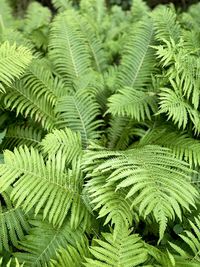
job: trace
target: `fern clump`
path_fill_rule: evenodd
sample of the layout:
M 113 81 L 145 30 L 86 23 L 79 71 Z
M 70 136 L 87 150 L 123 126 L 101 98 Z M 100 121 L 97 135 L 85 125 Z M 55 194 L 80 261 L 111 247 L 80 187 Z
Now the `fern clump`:
M 114 267 L 152 266 L 175 267 L 196 267 L 200 265 L 200 207 L 199 203 L 200 189 L 200 144 L 199 140 L 200 126 L 200 35 L 199 4 L 191 6 L 186 12 L 176 11 L 173 5 L 160 6 L 152 10 L 141 0 L 134 0 L 129 10 L 124 10 L 119 6 L 107 6 L 104 0 L 83 0 L 75 2 L 68 0 L 53 0 L 53 11 L 32 0 L 23 16 L 14 13 L 7 0 L 0 0 L 0 142 L 0 266 L 55 267 L 105 266 Z

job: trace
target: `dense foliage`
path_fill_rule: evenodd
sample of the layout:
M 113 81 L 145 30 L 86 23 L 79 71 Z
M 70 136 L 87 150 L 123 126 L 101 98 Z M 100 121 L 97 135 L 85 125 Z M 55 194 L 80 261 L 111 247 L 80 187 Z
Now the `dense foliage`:
M 68 0 L 52 0 L 57 14 L 53 15 L 49 9 L 36 2 L 30 4 L 23 19 L 14 16 L 8 0 L 0 0 L 0 126 L 1 130 L 0 199 L 0 254 L 2 266 L 53 267 L 104 267 L 160 266 L 167 267 L 200 267 L 200 190 L 199 186 L 200 148 L 200 86 L 200 4 L 191 6 L 188 11 L 177 14 L 173 6 L 160 6 L 151 12 L 143 0 L 134 0 L 130 11 L 124 11 L 117 5 L 108 10 L 103 0 L 82 0 L 79 7 L 72 5 Z

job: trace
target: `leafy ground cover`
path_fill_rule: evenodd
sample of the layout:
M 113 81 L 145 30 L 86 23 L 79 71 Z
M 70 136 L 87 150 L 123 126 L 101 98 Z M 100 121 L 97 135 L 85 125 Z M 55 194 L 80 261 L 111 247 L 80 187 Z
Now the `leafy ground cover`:
M 200 30 L 200 4 L 193 5 L 185 12 L 176 11 L 173 5 L 167 6 L 162 5 L 152 10 L 141 0 L 134 0 L 130 10 L 123 10 L 119 5 L 108 8 L 104 1 L 82 0 L 79 5 L 73 5 L 70 1 L 52 0 L 56 13 L 34 1 L 29 5 L 24 17 L 16 16 L 7 0 L 0 0 L 0 127 L 1 131 L 0 184 L 0 253 L 2 266 L 53 267 L 105 267 L 159 266 L 168 267 L 200 267 L 200 222 L 199 187 L 200 143 L 199 139 L 200 127 Z

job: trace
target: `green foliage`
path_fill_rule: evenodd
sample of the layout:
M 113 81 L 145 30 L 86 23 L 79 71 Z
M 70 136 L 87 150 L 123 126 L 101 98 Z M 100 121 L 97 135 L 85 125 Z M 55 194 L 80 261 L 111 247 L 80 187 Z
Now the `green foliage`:
M 194 200 L 197 193 L 188 181 L 190 169 L 180 161 L 174 159 L 169 151 L 163 148 L 155 146 L 146 146 L 146 147 L 131 149 L 120 152 L 102 151 L 99 149 L 93 152 L 88 152 L 85 159 L 86 169 L 91 172 L 93 182 L 90 181 L 91 187 L 99 181 L 99 174 L 103 173 L 106 178 L 104 184 L 102 182 L 103 191 L 99 189 L 92 195 L 96 196 L 100 194 L 99 198 L 95 198 L 94 202 L 97 202 L 99 206 L 103 204 L 106 205 L 107 209 L 115 209 L 115 205 L 109 206 L 108 200 L 106 199 L 107 195 L 103 194 L 104 190 L 109 190 L 109 186 L 113 186 L 116 191 L 123 189 L 127 199 L 133 197 L 131 208 L 138 209 L 139 215 L 145 218 L 152 213 L 159 225 L 159 231 L 160 239 L 162 239 L 167 226 L 167 220 L 174 220 L 176 215 L 181 220 L 181 213 L 180 206 L 187 210 L 190 210 L 189 205 L 195 206 Z M 117 197 L 118 201 L 121 198 Z M 186 175 L 188 171 L 188 178 Z
M 118 239 L 113 239 L 112 233 L 103 233 L 102 235 L 105 241 L 101 240 L 95 240 L 98 246 L 92 246 L 90 250 L 92 255 L 98 260 L 87 259 L 86 267 L 97 266 L 126 266 L 128 267 L 137 266 L 145 262 L 147 258 L 147 251 L 145 248 L 143 243 L 140 238 L 137 234 L 133 234 L 129 235 L 128 229 L 124 229 L 123 233 L 116 238 Z
M 119 6 L 111 6 L 103 0 L 83 0 L 79 1 L 57 0 L 52 1 L 55 8 L 55 13 L 35 1 L 31 2 L 24 14 L 12 10 L 7 0 L 0 0 L 0 140 L 0 266 L 53 267 L 107 266 L 120 267 L 138 266 L 151 267 L 196 267 L 200 265 L 199 251 L 200 243 L 200 207 L 199 203 L 200 187 L 200 144 L 199 140 L 200 126 L 200 77 L 200 59 L 199 4 L 193 6 L 186 12 L 177 12 L 173 6 L 160 6 L 151 11 L 143 0 L 134 0 L 129 10 L 124 10 Z
M 9 250 L 9 246 L 10 242 L 15 246 L 17 246 L 19 240 L 23 239 L 24 235 L 24 232 L 29 230 L 29 225 L 26 217 L 20 206 L 18 207 L 13 206 L 13 205 L 10 199 L 10 194 L 11 188 L 7 188 L 9 189 L 3 193 L 2 194 L 2 203 L 0 203 L 0 230 L 1 234 L 0 241 L 0 250 L 4 249 Z M 5 202 L 5 206 L 4 204 L 3 202 Z
M 0 78 L 1 79 L 0 88 L 1 91 L 5 91 L 5 86 L 10 86 L 14 80 L 15 78 L 19 78 L 23 73 L 26 67 L 30 64 L 32 57 L 31 53 L 27 48 L 20 46 L 21 47 L 16 47 L 16 45 L 12 45 L 12 46 L 7 42 L 1 44 L 0 49 Z

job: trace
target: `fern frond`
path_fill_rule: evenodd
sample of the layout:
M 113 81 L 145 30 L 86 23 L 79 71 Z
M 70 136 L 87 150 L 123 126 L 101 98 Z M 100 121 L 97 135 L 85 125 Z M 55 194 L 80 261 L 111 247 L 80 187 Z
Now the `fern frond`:
M 188 9 L 188 13 L 193 19 L 193 20 L 195 23 L 198 29 L 200 23 L 199 14 L 198 16 L 200 9 L 200 4 L 198 3 L 191 5 Z
M 156 38 L 160 41 L 162 41 L 164 39 L 168 41 L 172 38 L 177 44 L 180 39 L 181 29 L 179 24 L 177 21 L 175 10 L 171 8 L 163 6 L 161 6 L 156 9 L 155 10 L 152 15 L 154 21 L 154 25 L 156 33 Z
M 192 31 L 187 31 L 183 32 L 184 48 L 187 49 L 188 52 L 190 52 L 195 55 L 198 56 L 200 55 L 200 33 L 198 31 L 194 30 Z M 196 59 L 198 60 L 197 57 Z
M 192 262 L 197 263 L 197 261 L 199 265 L 200 261 L 200 231 L 199 233 L 200 225 L 200 218 L 199 216 L 195 218 L 194 219 L 194 223 L 193 221 L 189 221 L 189 224 L 191 228 L 191 230 L 185 230 L 184 233 L 179 235 L 183 244 L 184 244 L 188 247 L 184 249 L 175 244 L 170 242 L 171 247 L 175 250 L 177 254 L 181 256 L 182 259 L 188 259 Z
M 13 266 L 18 267 L 23 267 L 24 266 L 23 262 L 21 265 L 19 262 L 17 258 L 12 258 L 5 264 L 7 265 L 3 265 L 7 267 L 11 267 L 14 265 L 12 264 L 16 264 Z M 0 258 L 0 266 L 3 266 L 1 265 L 3 262 L 3 258 Z
M 107 66 L 107 56 L 103 47 L 103 43 L 101 41 L 99 36 L 97 35 L 95 27 L 90 23 L 89 22 L 87 18 L 83 16 L 79 16 L 77 13 L 77 15 L 74 19 L 74 23 L 78 24 L 78 28 L 79 27 L 83 37 L 84 38 L 88 48 L 92 62 L 92 65 L 95 70 L 99 72 L 102 72 Z
M 146 118 L 150 120 L 151 118 L 151 113 L 156 111 L 157 108 L 155 95 L 147 92 L 140 91 L 140 89 L 139 88 L 135 88 L 125 87 L 126 88 L 119 89 L 117 94 L 112 95 L 108 100 L 109 102 L 108 106 L 109 106 L 108 112 L 109 112 L 114 116 L 119 116 L 126 117 L 126 116 L 140 122 L 140 121 L 144 121 Z
M 49 157 L 53 156 L 59 152 L 60 150 L 65 158 L 66 156 L 66 161 L 69 163 L 78 158 L 81 157 L 82 153 L 82 148 L 81 137 L 79 133 L 74 132 L 67 128 L 63 129 L 65 130 L 55 130 L 47 135 L 46 135 L 44 139 L 42 140 L 41 145 L 43 148 L 44 153 L 47 153 Z
M 176 125 L 177 123 L 179 128 L 183 127 L 183 129 L 185 129 L 187 125 L 188 119 L 188 109 L 186 109 L 190 106 L 184 101 L 182 101 L 182 97 L 180 93 L 176 90 L 174 91 L 169 88 L 162 88 L 160 95 L 160 99 L 159 106 L 160 104 L 160 109 L 159 113 L 165 113 L 167 114 L 169 119 L 172 118 L 172 119 Z
M 9 1 L 4 0 L 0 0 L 0 4 L 1 8 L 0 13 L 0 32 L 3 32 L 5 29 L 5 27 L 12 27 L 15 23 L 12 13 L 12 10 L 8 2 Z
M 71 0 L 52 0 L 52 2 L 55 8 L 59 10 L 60 12 L 63 11 L 67 10 L 70 6 L 71 8 Z
M 161 266 L 170 267 L 174 267 L 176 266 L 175 262 L 174 255 L 173 255 L 167 251 L 162 251 L 155 247 L 148 244 L 145 244 L 145 247 L 148 251 L 148 253 L 154 260 L 155 261 L 153 266 Z M 159 264 L 159 265 L 156 264 L 160 263 Z
M 150 46 L 153 41 L 153 27 L 152 23 L 150 19 L 145 19 L 131 35 L 128 39 L 128 43 L 124 48 L 124 53 L 121 64 L 119 68 L 117 79 L 117 86 L 119 87 L 117 91 L 114 95 L 109 98 L 109 107 L 108 112 L 110 112 L 114 115 L 123 116 L 127 116 L 133 118 L 137 120 L 143 120 L 146 116 L 150 119 L 150 111 L 151 109 L 155 110 L 155 102 L 153 96 L 149 95 L 148 92 L 144 92 L 145 87 L 151 82 L 151 76 L 154 66 L 155 57 L 153 50 Z
M 14 202 L 16 207 L 20 207 L 26 212 L 30 211 L 33 207 L 36 215 L 43 207 L 43 218 L 48 217 L 49 221 L 56 225 L 61 226 L 70 209 L 74 210 L 74 206 L 81 206 L 82 179 L 80 179 L 79 172 L 80 168 L 75 168 L 74 172 L 70 170 L 66 171 L 65 166 L 65 157 L 63 157 L 63 153 L 60 151 L 45 162 L 43 158 L 38 151 L 31 147 L 30 150 L 26 147 L 21 147 L 18 149 L 15 148 L 13 152 L 6 150 L 4 154 L 4 158 L 5 164 L 0 165 L 0 172 L 1 176 L 0 181 L 0 185 L 1 193 L 11 185 L 15 185 L 11 193 L 11 198 Z M 75 228 L 86 216 L 87 211 L 83 204 L 79 214 L 72 211 L 72 222 L 76 216 Z M 79 216 L 78 221 L 76 215 Z
M 87 241 L 82 232 L 81 229 L 72 231 L 68 223 L 66 221 L 60 229 L 55 228 L 46 222 L 41 220 L 35 220 L 31 221 L 32 227 L 29 233 L 21 243 L 20 246 L 20 250 L 25 252 L 18 252 L 14 254 L 18 259 L 20 263 L 24 262 L 24 266 L 30 267 L 32 266 L 43 267 L 50 263 L 50 260 L 56 258 L 56 255 L 59 249 L 68 247 L 68 245 L 77 248 L 77 242 L 81 242 L 83 239 L 85 243 Z
M 105 30 L 104 25 L 105 27 L 105 21 L 108 17 L 107 15 L 107 11 L 106 4 L 104 0 L 82 0 L 80 3 L 80 11 L 81 15 L 84 15 L 89 20 L 91 24 L 96 26 L 97 31 L 102 33 L 103 35 L 103 30 Z
M 4 30 L 0 36 L 0 43 L 9 42 L 10 45 L 15 45 L 15 43 L 17 47 L 22 46 L 26 47 L 28 49 L 33 53 L 35 52 L 34 47 L 34 45 L 31 40 L 28 39 L 23 33 L 18 30 L 11 28 L 7 28 L 9 29 Z
M 97 244 L 96 246 L 93 245 L 90 249 L 91 254 L 96 258 L 94 259 L 86 259 L 87 263 L 84 264 L 84 266 L 89 267 L 93 267 L 108 266 L 106 267 L 124 266 L 129 267 L 138 266 L 146 261 L 148 257 L 147 251 L 144 246 L 144 244 L 141 239 L 137 234 L 130 234 L 128 230 L 124 228 L 121 233 L 121 234 L 117 236 L 117 239 L 114 239 L 112 234 L 108 233 L 103 233 L 104 240 L 94 239 Z
M 28 147 L 32 146 L 36 148 L 39 147 L 41 141 L 44 134 L 42 131 L 42 130 L 36 128 L 30 127 L 20 126 L 14 125 L 10 125 L 7 130 L 1 146 L 4 149 L 8 149 L 12 150 L 14 147 L 18 147 L 22 145 L 26 145 Z
M 82 92 L 77 92 L 74 96 L 69 95 L 65 96 L 59 99 L 58 104 L 56 110 L 59 112 L 57 125 L 59 128 L 63 128 L 68 127 L 72 130 L 76 132 L 80 132 L 82 140 L 83 147 L 86 147 L 88 144 L 90 139 L 95 139 L 99 138 L 99 134 L 100 132 L 98 128 L 102 125 L 102 121 L 96 118 L 100 113 L 99 106 L 93 97 L 86 93 Z
M 153 44 L 154 32 L 153 25 L 151 20 L 146 18 L 140 23 L 134 31 L 130 33 L 127 43 L 124 48 L 124 52 L 122 55 L 122 60 L 119 69 L 117 80 L 117 84 L 121 87 L 131 87 L 141 89 L 148 84 L 151 80 L 151 76 L 155 62 L 155 58 L 153 49 L 149 46 Z
M 172 119 L 173 122 L 178 125 L 178 129 L 179 128 L 185 129 L 188 124 L 188 122 L 189 118 L 192 123 L 193 123 L 195 132 L 198 133 L 200 132 L 200 128 L 199 111 L 195 109 L 190 105 L 186 99 L 184 99 L 179 89 L 179 85 L 178 85 L 174 82 L 171 81 L 173 88 L 173 90 L 169 88 L 163 88 L 161 89 L 161 93 L 159 95 L 159 113 L 165 113 L 167 114 L 169 119 Z
M 55 260 L 51 260 L 50 265 L 50 267 L 64 267 L 68 266 L 73 267 L 82 267 L 84 266 L 83 263 L 85 261 L 85 257 L 89 257 L 90 255 L 88 247 L 88 242 L 84 242 L 86 241 L 84 239 L 83 242 L 77 243 L 77 248 L 74 247 L 70 245 L 68 245 L 66 249 L 62 248 L 57 252 L 57 259 Z
M 125 117 L 114 117 L 110 122 L 110 126 L 108 129 L 108 135 L 107 140 L 108 138 L 108 143 L 107 145 L 109 149 L 114 150 L 125 150 L 128 146 L 131 140 L 134 139 L 134 136 L 143 136 L 145 132 L 145 130 L 133 120 Z
M 174 128 L 170 129 L 171 128 L 167 125 L 163 127 L 158 127 L 154 129 L 150 130 L 149 129 L 140 140 L 139 144 L 142 145 L 154 144 L 166 147 L 171 149 L 176 157 L 182 160 L 188 161 L 191 167 L 195 167 L 200 165 L 200 144 L 199 140 L 197 140 L 189 136 L 187 133 L 181 132 L 176 131 Z
M 11 110 L 16 109 L 17 115 L 21 113 L 24 117 L 28 117 L 32 118 L 37 122 L 41 123 L 44 128 L 48 130 L 54 127 L 55 120 L 54 107 L 57 100 L 57 96 L 56 96 L 58 88 L 57 87 L 59 84 L 57 79 L 53 79 L 51 72 L 47 69 L 42 66 L 39 60 L 32 64 L 24 75 L 21 80 L 12 85 L 5 96 L 4 101 L 6 108 L 10 108 Z
M 34 3 L 30 3 L 26 12 L 24 23 L 24 30 L 26 34 L 30 34 L 34 31 L 45 26 L 48 26 L 50 22 L 51 18 L 51 14 L 50 10 L 46 7 L 42 6 L 41 4 L 37 2 L 32 2 Z
M 29 65 L 32 59 L 32 55 L 30 51 L 26 48 L 22 46 L 17 47 L 14 43 L 14 45 L 10 45 L 8 42 L 4 42 L 4 43 L 0 45 L 0 81 L 1 79 L 0 86 L 0 90 L 4 92 L 5 92 L 5 85 L 10 86 L 15 79 L 15 78 L 19 78 L 24 72 L 25 68 Z
M 24 21 L 24 25 L 23 29 L 24 35 L 31 39 L 37 48 L 41 48 L 42 47 L 46 49 L 48 45 L 48 40 L 49 26 L 51 19 L 51 11 L 47 8 L 36 2 L 34 2 L 29 4 L 28 9 L 27 9 Z
M 126 193 L 119 189 L 116 193 L 115 187 L 111 186 L 105 186 L 106 182 L 106 177 L 102 176 L 98 176 L 89 180 L 86 185 L 86 189 L 90 198 L 91 204 L 94 210 L 98 211 L 98 218 L 106 217 L 105 220 L 104 225 L 111 223 L 114 229 L 113 236 L 114 239 L 121 234 L 121 230 L 125 228 L 129 228 L 132 224 L 134 214 L 131 210 L 131 199 L 125 199 Z
M 132 16 L 131 20 L 134 22 L 137 22 L 142 20 L 143 18 L 144 17 L 150 14 L 150 10 L 146 2 L 142 0 L 135 0 L 132 2 L 131 11 Z
M 90 172 L 92 177 L 98 177 L 102 172 L 107 178 L 107 182 L 104 187 L 113 186 L 118 190 L 124 188 L 126 191 L 126 198 L 134 197 L 132 203 L 132 207 L 138 208 L 139 214 L 145 217 L 151 213 L 160 226 L 159 234 L 161 240 L 167 225 L 167 220 L 174 220 L 176 215 L 181 221 L 182 215 L 182 209 L 190 210 L 190 205 L 194 207 L 195 205 L 195 199 L 198 194 L 196 190 L 190 183 L 191 179 L 190 175 L 191 171 L 186 163 L 175 158 L 171 152 L 168 149 L 157 146 L 150 146 L 140 147 L 123 151 L 109 151 L 103 150 L 94 146 L 95 151 L 87 151 L 85 162 L 85 169 Z
M 86 74 L 89 70 L 90 64 L 90 60 L 88 50 L 83 38 L 80 32 L 77 28 L 71 21 L 73 21 L 73 16 L 76 15 L 74 12 L 64 12 L 57 15 L 53 22 L 51 27 L 51 31 L 49 43 L 49 54 L 50 58 L 54 64 L 57 72 L 65 81 L 67 83 L 71 85 L 74 79 Z
M 10 200 L 10 187 L 5 193 L 4 191 L 1 195 L 1 199 L 0 204 L 0 234 L 1 232 L 0 239 L 0 251 L 4 250 L 5 248 L 8 252 L 10 249 L 10 245 L 13 244 L 16 248 L 18 244 L 18 242 L 24 238 L 24 234 L 29 230 L 29 224 L 26 217 L 24 213 L 21 209 L 20 207 L 14 207 L 11 201 Z

